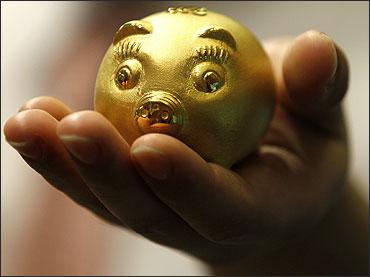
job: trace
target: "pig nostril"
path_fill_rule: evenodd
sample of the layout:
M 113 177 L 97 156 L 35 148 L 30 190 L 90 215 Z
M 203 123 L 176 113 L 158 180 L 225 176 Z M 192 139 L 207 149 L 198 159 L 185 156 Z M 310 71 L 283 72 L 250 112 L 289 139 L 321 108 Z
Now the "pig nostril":
M 147 109 L 143 108 L 142 110 L 141 108 L 139 115 L 140 113 L 140 116 L 144 118 L 148 117 L 149 113 L 149 111 Z
M 163 111 L 161 114 L 161 119 L 164 120 L 168 120 L 169 118 L 169 113 L 167 111 Z

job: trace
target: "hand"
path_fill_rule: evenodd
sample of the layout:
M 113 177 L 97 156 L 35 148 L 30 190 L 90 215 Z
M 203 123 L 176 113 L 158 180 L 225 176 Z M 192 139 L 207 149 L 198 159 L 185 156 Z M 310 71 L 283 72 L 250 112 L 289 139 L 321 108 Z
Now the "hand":
M 148 134 L 139 138 L 130 146 L 104 117 L 93 111 L 72 112 L 67 106 L 54 98 L 40 97 L 27 102 L 16 115 L 7 121 L 4 130 L 7 141 L 19 152 L 27 163 L 38 172 L 51 184 L 79 204 L 87 208 L 108 221 L 131 229 L 153 241 L 185 251 L 211 264 L 226 262 L 241 257 L 269 251 L 311 230 L 322 218 L 340 191 L 345 180 L 348 159 L 346 134 L 340 104 L 347 89 L 348 67 L 343 52 L 326 36 L 314 30 L 303 34 L 294 39 L 274 40 L 266 43 L 265 47 L 273 63 L 278 88 L 277 107 L 271 125 L 257 151 L 229 169 L 204 161 L 197 153 L 175 138 L 161 134 Z

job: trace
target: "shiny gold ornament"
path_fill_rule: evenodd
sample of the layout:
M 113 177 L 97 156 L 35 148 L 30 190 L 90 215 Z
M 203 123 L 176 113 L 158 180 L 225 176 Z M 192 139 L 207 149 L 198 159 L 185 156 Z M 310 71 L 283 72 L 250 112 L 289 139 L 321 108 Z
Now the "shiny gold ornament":
M 267 127 L 273 113 L 275 86 L 272 69 L 268 58 L 258 41 L 249 30 L 228 17 L 200 8 L 177 7 L 137 20 L 125 23 L 118 30 L 101 64 L 96 83 L 95 108 L 112 122 L 129 144 L 143 134 L 153 132 L 168 134 L 178 138 L 191 147 L 207 160 L 229 167 L 255 149 Z

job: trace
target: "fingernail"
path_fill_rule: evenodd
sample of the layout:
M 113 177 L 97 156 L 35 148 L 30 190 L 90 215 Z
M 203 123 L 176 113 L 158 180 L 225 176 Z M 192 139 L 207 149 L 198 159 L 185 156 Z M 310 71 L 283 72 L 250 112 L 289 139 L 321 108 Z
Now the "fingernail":
M 44 155 L 44 150 L 40 143 L 33 141 L 16 142 L 14 141 L 7 141 L 8 143 L 22 155 L 29 158 L 36 160 L 42 160 Z
M 331 75 L 328 80 L 328 83 L 332 82 L 335 76 L 337 70 L 338 64 L 338 60 L 337 51 L 335 45 L 335 44 L 331 38 L 326 34 L 322 32 L 320 32 L 321 37 L 327 41 L 328 42 L 329 42 L 332 52 L 332 56 L 334 61 L 333 64 L 333 69 Z
M 164 180 L 168 178 L 171 168 L 170 163 L 163 153 L 159 150 L 148 146 L 143 145 L 139 145 L 132 150 L 132 155 L 139 166 L 149 177 L 160 180 Z
M 95 163 L 98 159 L 100 155 L 100 149 L 97 144 L 97 143 L 86 137 L 79 136 L 75 135 L 59 135 L 59 137 L 71 155 L 82 162 L 87 164 L 91 164 Z
M 333 67 L 332 72 L 325 84 L 321 94 L 319 98 L 319 103 L 326 103 L 330 97 L 331 95 L 331 89 L 333 85 L 334 84 L 338 66 L 338 58 L 337 51 L 335 45 L 335 44 L 331 38 L 326 34 L 322 32 L 320 32 L 321 37 L 327 41 L 328 43 L 329 41 L 332 51 L 332 56 L 334 61 L 333 63 Z

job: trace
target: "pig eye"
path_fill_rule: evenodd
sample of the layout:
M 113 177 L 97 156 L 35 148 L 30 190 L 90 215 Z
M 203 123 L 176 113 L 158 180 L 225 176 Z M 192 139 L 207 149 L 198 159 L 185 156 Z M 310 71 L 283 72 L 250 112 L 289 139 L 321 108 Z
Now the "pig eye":
M 204 73 L 199 79 L 195 81 L 195 87 L 199 90 L 208 93 L 212 93 L 217 91 L 223 86 L 224 82 L 223 78 L 217 73 L 215 71 L 209 70 Z
M 203 78 L 206 89 L 206 92 L 214 92 L 218 90 L 222 85 L 221 77 L 215 72 L 213 71 L 209 71 L 204 74 Z
M 140 76 L 141 68 L 139 62 L 135 61 L 126 61 L 126 64 L 120 67 L 117 71 L 115 76 L 115 80 L 117 85 L 120 89 L 130 89 L 135 87 L 138 82 Z
M 129 81 L 131 76 L 131 73 L 129 68 L 125 66 L 126 67 L 121 68 L 117 73 L 116 79 L 118 84 L 122 87 L 126 89 L 129 85 Z

